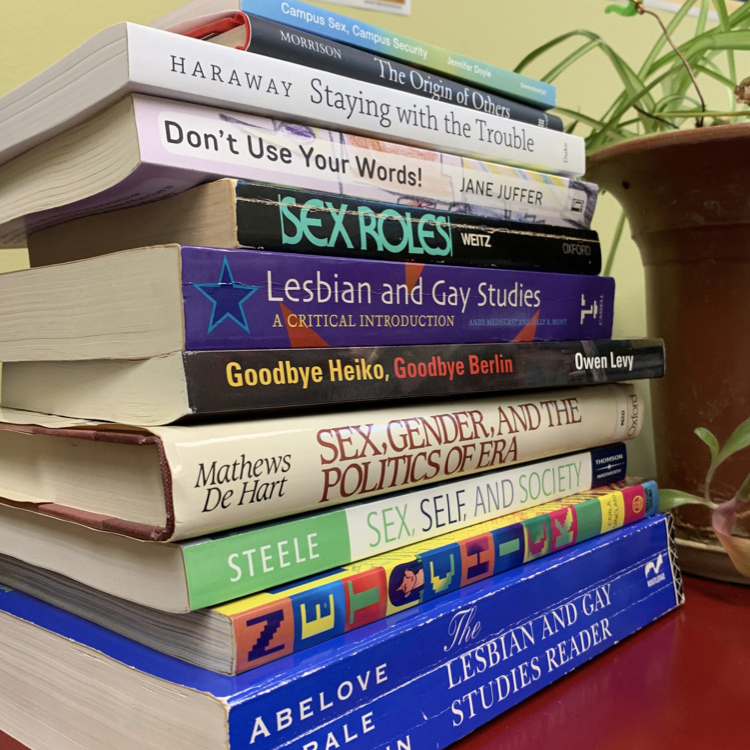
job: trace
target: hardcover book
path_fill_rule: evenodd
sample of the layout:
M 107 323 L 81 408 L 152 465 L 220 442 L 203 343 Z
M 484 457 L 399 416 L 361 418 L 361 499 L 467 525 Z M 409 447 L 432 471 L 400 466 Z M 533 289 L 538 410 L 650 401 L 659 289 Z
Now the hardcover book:
M 177 352 L 145 359 L 117 359 L 7 362 L 3 365 L 2 406 L 70 417 L 144 425 L 158 425 L 197 418 L 246 413 L 269 413 L 301 408 L 437 397 L 456 397 L 534 388 L 538 389 L 663 377 L 664 373 L 664 343 L 658 339 L 637 339 L 481 344 L 452 344 Z
M 183 426 L 153 426 L 147 430 L 4 409 L 0 417 L 0 496 L 33 510 L 148 539 L 177 540 L 256 523 L 420 485 L 633 438 L 641 430 L 643 406 L 634 384 L 616 384 L 448 401 L 409 403 L 398 406 Z
M 61 574 L 94 589 L 161 611 L 187 612 L 252 594 L 402 547 L 624 479 L 626 462 L 625 445 L 617 444 L 451 480 L 328 509 L 177 543 L 146 543 L 121 533 L 101 533 L 88 515 L 73 523 L 0 504 L 0 551 L 28 564 Z
M 418 750 L 444 747 L 681 604 L 683 599 L 668 517 L 658 515 L 446 595 L 236 677 L 222 676 L 179 661 L 13 589 L 0 593 L 0 635 L 5 646 L 0 664 L 0 700 L 6 708 L 6 731 L 37 750 L 91 745 L 119 750 L 162 750 L 166 747 L 195 747 L 204 750 L 293 748 L 315 750 L 348 743 L 348 750 L 371 750 L 399 744 Z M 486 699 L 472 710 L 470 700 L 481 689 Z
M 240 12 L 230 13 L 187 32 L 187 36 L 279 59 L 289 60 L 296 63 L 378 85 L 461 106 L 477 112 L 494 115 L 556 130 L 563 130 L 562 119 L 536 108 L 451 79 L 443 78 L 404 64 L 353 47 L 348 43 L 341 43 L 254 15 Z
M 147 357 L 181 351 L 472 343 L 510 341 L 540 341 L 608 338 L 612 331 L 614 279 L 605 277 L 381 261 L 249 250 L 237 251 L 189 246 L 167 245 L 120 252 L 85 260 L 4 274 L 0 279 L 0 320 L 13 321 L 0 332 L 0 361 L 93 359 Z M 76 289 L 73 297 L 49 291 Z
M 537 222 L 588 227 L 593 213 L 597 189 L 588 183 L 398 143 L 315 127 L 307 117 L 303 124 L 273 120 L 253 115 L 131 93 L 87 120 L 57 135 L 47 132 L 48 139 L 0 167 L 0 243 L 11 248 L 25 243 L 25 234 L 69 219 L 164 198 L 222 176 L 372 199 L 519 219 L 531 208 Z M 19 96 L 18 106 L 4 105 L 0 113 L 25 112 L 26 98 Z M 19 128 L 24 135 L 34 130 L 26 121 Z M 216 47 L 196 40 L 187 40 L 203 49 Z M 539 128 L 543 136 L 563 135 Z M 60 114 L 67 105 L 61 102 L 53 111 Z M 52 94 L 43 100 L 45 106 L 57 98 Z M 8 128 L 0 120 L 0 132 Z M 39 98 L 34 86 L 32 100 Z
M 555 106 L 556 90 L 553 85 L 535 80 L 433 45 L 397 34 L 383 28 L 297 0 L 282 2 L 263 0 L 192 0 L 156 21 L 154 27 L 184 32 L 224 14 L 228 10 L 243 11 L 346 44 L 447 75 L 453 78 L 474 83 L 485 89 L 498 92 L 545 110 Z
M 78 584 L 72 580 L 0 554 L 0 580 L 51 603 L 151 647 L 207 669 L 228 674 L 241 673 L 432 600 L 446 594 L 656 513 L 658 503 L 656 485 L 652 482 L 586 492 L 442 535 L 432 540 L 414 544 L 272 590 L 188 614 L 170 614 L 150 609 Z M 247 567 L 235 557 L 230 565 L 239 576 Z
M 178 195 L 146 204 L 76 219 L 31 234 L 27 240 L 31 266 L 46 265 L 150 245 L 174 243 L 225 248 L 251 248 L 372 259 L 482 266 L 598 275 L 601 268 L 601 248 L 596 231 L 538 224 L 531 205 L 521 221 L 508 221 L 495 217 L 463 214 L 403 203 L 387 203 L 346 196 L 224 179 L 197 186 Z
M 49 137 L 53 133 L 85 119 L 128 93 L 147 93 L 296 121 L 427 148 L 573 176 L 585 172 L 584 143 L 580 137 L 431 99 L 287 61 L 255 54 L 135 24 L 121 23 L 101 32 L 53 66 L 0 99 L 0 152 L 4 161 Z M 225 150 L 238 150 L 242 145 L 223 140 Z

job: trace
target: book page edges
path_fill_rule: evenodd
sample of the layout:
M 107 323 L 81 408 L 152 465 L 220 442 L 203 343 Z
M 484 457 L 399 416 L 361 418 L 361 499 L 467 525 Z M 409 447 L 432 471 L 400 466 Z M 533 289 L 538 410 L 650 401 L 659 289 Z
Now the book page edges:
M 56 503 L 30 502 L 24 504 L 1 498 L 0 502 L 16 507 L 22 507 L 92 528 L 121 534 L 138 539 L 157 541 L 169 541 L 174 534 L 175 526 L 171 470 L 168 463 L 161 438 L 143 429 L 57 417 L 53 416 L 0 408 L 0 429 L 33 435 L 37 434 L 55 437 L 136 445 L 154 445 L 157 451 L 164 495 L 166 522 L 164 527 L 153 526 L 88 512 Z

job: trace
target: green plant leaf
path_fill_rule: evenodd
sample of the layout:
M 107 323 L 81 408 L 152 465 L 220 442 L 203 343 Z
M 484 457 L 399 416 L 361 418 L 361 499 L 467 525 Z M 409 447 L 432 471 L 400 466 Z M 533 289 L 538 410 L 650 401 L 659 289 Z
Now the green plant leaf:
M 704 442 L 708 447 L 710 451 L 712 464 L 716 461 L 720 448 L 718 440 L 708 428 L 699 427 L 694 430 L 694 432 L 698 438 Z
M 563 116 L 567 116 L 575 119 L 581 123 L 592 127 L 593 128 L 600 128 L 604 127 L 605 123 L 604 121 L 584 114 L 576 110 L 573 110 L 562 107 L 557 107 L 552 111 L 555 113 Z
M 750 501 L 750 473 L 745 479 L 742 484 L 740 488 L 736 493 L 739 498 L 745 502 Z
M 658 492 L 658 508 L 660 512 L 668 512 L 668 511 L 684 505 L 692 505 L 699 504 L 713 509 L 717 505 L 698 496 L 678 490 L 660 488 Z
M 740 424 L 735 430 L 721 449 L 717 457 L 716 462 L 717 466 L 724 461 L 739 451 L 750 446 L 750 418 Z
M 622 235 L 626 219 L 625 211 L 622 211 L 618 220 L 613 237 L 609 253 L 604 267 L 602 271 L 602 276 L 610 276 L 611 272 Z
M 667 59 L 674 58 L 674 54 L 671 50 L 659 59 L 658 55 L 668 43 L 664 36 L 661 34 L 639 71 L 640 78 L 646 79 L 655 73 L 658 68 L 662 67 Z M 744 5 L 729 15 L 729 30 L 737 30 L 742 28 L 750 22 L 750 5 Z M 668 33 L 672 35 L 688 14 L 694 5 L 696 0 L 686 0 L 667 26 Z M 702 34 L 694 34 L 693 37 L 711 35 L 728 29 L 719 26 L 713 27 Z M 684 44 L 681 51 L 685 54 Z
M 668 42 L 666 38 L 663 34 L 659 34 L 658 39 L 640 69 L 639 74 L 643 79 L 653 74 L 652 67 L 660 52 Z M 695 4 L 695 0 L 686 0 L 667 26 L 667 32 L 671 36 L 687 16 L 689 12 Z
M 643 101 L 643 108 L 650 111 L 655 104 L 649 90 L 622 57 L 617 54 L 599 35 L 585 30 L 575 30 L 559 36 L 529 53 L 515 68 L 515 72 L 521 72 L 532 62 L 556 46 L 574 37 L 579 36 L 587 39 L 588 43 L 571 53 L 544 76 L 540 79 L 549 83 L 550 76 L 557 77 L 585 54 L 598 48 L 605 55 L 613 67 L 623 85 L 625 91 L 634 102 Z M 646 132 L 654 132 L 656 129 L 651 119 L 643 116 L 641 123 Z
M 714 3 L 719 19 L 719 25 L 723 32 L 728 32 L 731 30 L 731 25 L 728 12 L 724 0 L 715 0 Z M 729 78 L 733 81 L 737 82 L 737 77 L 734 53 L 731 51 L 727 51 L 728 69 Z M 732 109 L 736 109 L 736 103 L 730 88 L 730 99 Z
M 521 73 L 530 64 L 535 60 L 550 50 L 569 39 L 584 33 L 589 34 L 580 30 L 574 30 L 565 33 L 536 48 L 519 62 L 514 69 L 514 72 Z
M 696 35 L 704 33 L 706 30 L 708 15 L 709 5 L 708 0 L 701 0 L 701 3 L 699 11 L 699 15 L 696 27 Z
M 690 110 L 698 115 L 701 114 L 701 104 L 697 99 L 683 94 L 665 96 L 665 97 L 656 102 L 655 113 L 660 114 L 677 111 L 680 105 L 690 105 Z M 674 107 L 670 109 L 670 105 L 677 105 Z
M 637 9 L 634 0 L 628 0 L 628 5 L 620 5 L 618 4 L 606 6 L 605 13 L 615 13 L 624 17 L 637 15 Z
M 722 73 L 715 64 L 708 60 L 705 65 L 694 65 L 693 68 L 695 75 L 702 74 L 711 78 L 717 81 L 729 91 L 731 95 L 736 84 L 736 81 L 730 79 Z
M 687 119 L 701 116 L 701 106 L 696 102 L 689 74 L 673 50 L 664 48 L 668 41 L 661 33 L 637 73 L 600 35 L 580 29 L 562 34 L 528 54 L 515 69 L 520 71 L 556 49 L 563 51 L 561 58 L 547 73 L 547 78 L 556 78 L 596 50 L 605 55 L 621 82 L 612 99 L 595 115 L 559 109 L 566 118 L 566 132 L 572 132 L 581 126 L 591 130 L 586 137 L 586 147 L 589 154 L 601 148 L 641 134 L 663 131 L 682 125 Z M 714 4 L 719 20 L 718 25 L 709 22 L 710 0 L 684 0 L 677 12 L 670 17 L 667 28 L 670 35 L 686 23 L 690 9 L 698 7 L 698 18 L 694 33 L 679 45 L 696 76 L 718 82 L 732 101 L 731 106 L 707 106 L 706 118 L 742 117 L 750 112 L 744 108 L 737 109 L 732 96 L 735 83 L 732 70 L 734 51 L 750 50 L 750 1 L 728 14 L 725 0 L 715 0 Z M 571 51 L 563 50 L 562 46 L 577 38 L 582 41 Z M 635 7 L 633 3 L 612 8 L 609 12 L 616 13 Z
M 594 39 L 587 42 L 579 48 L 570 54 L 554 67 L 547 72 L 542 78 L 545 82 L 551 83 L 561 74 L 576 61 L 601 45 L 601 40 Z
M 749 446 L 750 446 L 750 417 L 737 427 L 724 445 L 714 457 L 712 452 L 712 460 L 706 475 L 704 487 L 704 493 L 707 500 L 710 496 L 710 487 L 713 476 L 717 468 L 726 460 L 737 452 Z
M 750 29 L 739 29 L 727 31 L 719 31 L 713 30 L 691 39 L 679 46 L 681 52 L 689 62 L 695 61 L 700 62 L 700 56 L 712 51 L 722 52 L 729 50 L 750 50 Z M 671 51 L 655 61 L 649 74 L 653 74 L 658 70 L 668 65 L 674 65 L 675 55 Z
M 732 11 L 729 15 L 730 24 L 734 27 L 743 19 L 750 18 L 750 7 L 743 5 L 737 8 L 736 10 Z
M 699 109 L 691 111 L 685 111 L 663 112 L 660 116 L 666 119 L 673 119 L 682 120 L 701 117 L 706 118 L 712 118 L 718 121 L 728 118 L 738 118 L 740 119 L 750 117 L 750 110 L 744 111 L 724 111 L 706 110 L 705 112 Z
M 623 92 L 616 101 L 616 107 L 610 109 L 605 117 L 605 126 L 598 132 L 591 135 L 586 142 L 588 153 L 592 152 L 607 145 L 610 138 L 610 132 L 617 127 L 621 118 L 644 96 L 642 91 L 633 96 L 628 96 L 627 92 Z M 648 121 L 650 126 L 646 132 L 654 132 L 666 126 L 656 127 L 656 121 L 639 113 L 639 121 L 643 124 L 644 120 Z M 658 77 L 649 83 L 645 88 L 648 92 L 669 75 L 669 71 L 665 71 Z M 650 107 L 646 107 L 646 111 L 653 110 L 653 97 L 649 96 L 650 102 Z

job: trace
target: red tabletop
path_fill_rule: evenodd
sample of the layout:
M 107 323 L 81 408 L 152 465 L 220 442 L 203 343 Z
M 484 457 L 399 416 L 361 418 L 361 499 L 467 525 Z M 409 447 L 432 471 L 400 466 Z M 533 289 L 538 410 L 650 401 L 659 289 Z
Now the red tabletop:
M 685 577 L 686 606 L 651 625 L 452 746 L 450 750 L 477 750 L 496 747 L 505 750 L 529 750 L 548 747 L 558 750 L 704 750 L 749 750 L 750 742 L 750 646 L 750 588 Z

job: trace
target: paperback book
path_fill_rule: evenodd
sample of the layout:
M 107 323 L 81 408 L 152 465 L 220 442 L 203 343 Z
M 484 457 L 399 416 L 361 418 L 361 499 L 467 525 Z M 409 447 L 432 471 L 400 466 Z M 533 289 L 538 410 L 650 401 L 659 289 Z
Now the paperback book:
M 421 403 L 317 414 L 304 414 L 252 420 L 136 428 L 2 409 L 0 427 L 0 496 L 29 509 L 156 541 L 183 539 L 260 522 L 429 483 L 634 438 L 641 429 L 643 407 L 634 384 L 612 384 L 570 389 Z
M 70 219 L 165 198 L 221 176 L 397 203 L 403 203 L 523 221 L 530 208 L 537 223 L 589 227 L 598 189 L 589 183 L 388 141 L 315 127 L 308 119 L 303 123 L 278 121 L 255 115 L 131 93 L 70 130 L 46 132 L 48 139 L 0 167 L 0 243 L 12 247 L 25 243 L 25 234 Z M 215 47 L 196 40 L 185 40 L 209 48 Z M 28 133 L 33 129 L 24 122 L 21 132 Z M 562 135 L 541 128 L 542 135 Z M 28 104 L 22 96 L 19 106 Z M 3 106 L 3 113 L 15 109 Z
M 562 131 L 563 125 L 561 118 L 520 102 L 493 94 L 487 90 L 468 86 L 455 80 L 443 78 L 411 66 L 341 43 L 254 15 L 235 11 L 184 33 L 188 36 L 274 58 L 286 60 L 374 84 L 461 106 L 474 111 Z
M 188 246 L 168 245 L 131 250 L 65 264 L 13 272 L 0 277 L 0 320 L 14 320 L 0 335 L 0 361 L 93 359 L 146 357 L 182 351 L 468 343 L 512 341 L 540 341 L 608 338 L 612 332 L 614 279 L 606 277 L 366 260 L 248 250 L 238 251 Z M 59 294 L 50 300 L 50 289 L 76 289 L 75 297 Z
M 683 598 L 668 517 L 658 515 L 444 596 L 237 677 L 219 675 L 179 661 L 18 591 L 0 592 L 0 634 L 6 647 L 0 665 L 0 699 L 7 708 L 7 732 L 39 750 L 59 750 L 58 737 L 40 731 L 39 713 L 69 742 L 130 750 L 154 750 L 190 744 L 206 750 L 233 748 L 316 750 L 341 744 L 348 735 L 350 750 L 368 750 L 402 742 L 415 749 L 441 748 L 680 605 Z M 472 714 L 469 696 L 481 688 L 489 699 Z
M 222 179 L 195 187 L 181 194 L 150 203 L 73 220 L 31 234 L 27 240 L 31 266 L 47 265 L 145 246 L 171 243 L 228 248 L 250 248 L 371 259 L 468 265 L 597 275 L 601 269 L 601 248 L 596 231 L 536 224 L 531 206 L 523 222 L 508 221 L 495 217 L 462 214 L 404 203 L 388 203 L 332 194 Z
M 433 45 L 394 33 L 386 29 L 296 0 L 281 2 L 269 2 L 265 0 L 192 0 L 155 22 L 154 27 L 183 32 L 205 22 L 204 16 L 222 14 L 229 10 L 242 11 L 269 19 L 305 31 L 443 74 L 459 80 L 464 80 L 542 109 L 548 109 L 555 106 L 556 90 L 554 86 Z
M 584 143 L 580 137 L 435 100 L 310 67 L 129 23 L 121 23 L 103 31 L 47 70 L 4 97 L 0 103 L 2 109 L 0 151 L 6 160 L 63 128 L 79 122 L 129 93 L 148 93 L 331 128 L 410 145 L 572 176 L 585 172 Z M 227 152 L 242 146 L 225 138 L 222 143 Z M 174 124 L 168 129 L 173 137 L 178 135 Z
M 188 614 L 166 614 L 84 587 L 73 580 L 0 555 L 0 580 L 151 647 L 216 672 L 238 674 L 331 639 L 472 584 L 656 513 L 658 503 L 656 486 L 652 481 L 573 495 L 562 500 L 475 525 L 336 569 L 275 589 Z M 240 576 L 246 565 L 233 560 L 232 566 Z
M 294 409 L 424 398 L 451 397 L 654 378 L 664 376 L 664 343 L 659 339 L 606 340 L 535 342 L 273 349 L 222 351 L 185 351 L 144 359 L 116 359 L 6 362 L 3 366 L 2 406 L 84 419 L 93 419 L 148 426 L 207 417 L 288 411 Z
M 89 516 L 76 523 L 30 513 L 20 507 L 0 506 L 0 551 L 26 564 L 61 574 L 86 586 L 152 609 L 182 613 L 243 597 L 441 535 L 624 479 L 626 467 L 625 445 L 617 444 L 420 487 L 362 501 L 218 534 L 175 543 L 144 543 L 136 537 L 100 532 Z

